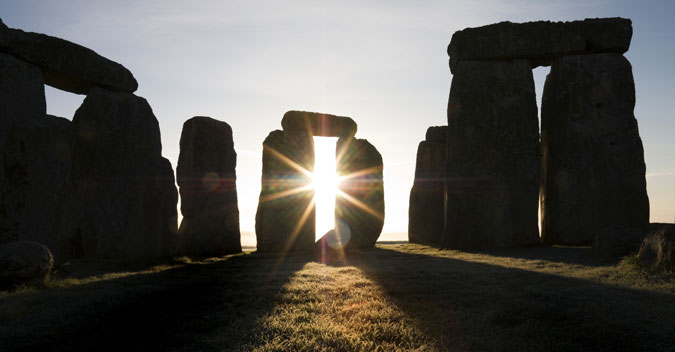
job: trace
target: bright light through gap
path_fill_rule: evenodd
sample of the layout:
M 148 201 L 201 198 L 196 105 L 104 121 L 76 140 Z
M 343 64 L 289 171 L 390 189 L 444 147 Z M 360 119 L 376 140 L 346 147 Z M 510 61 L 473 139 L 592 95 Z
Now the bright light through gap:
M 315 239 L 318 239 L 335 226 L 335 209 L 336 189 L 338 185 L 338 179 L 336 175 L 336 149 L 337 137 L 314 137 L 315 159 L 313 182 L 312 184 L 315 192 L 316 210 L 316 218 Z

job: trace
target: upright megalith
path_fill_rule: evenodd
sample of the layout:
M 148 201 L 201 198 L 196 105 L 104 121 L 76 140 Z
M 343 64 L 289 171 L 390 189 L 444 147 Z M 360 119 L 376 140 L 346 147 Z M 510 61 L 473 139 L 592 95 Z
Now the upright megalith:
M 92 50 L 66 40 L 39 33 L 25 32 L 21 30 L 8 28 L 0 23 L 0 51 L 30 63 L 41 68 L 45 83 L 56 88 L 79 94 L 87 94 L 92 87 L 101 87 L 116 91 L 133 92 L 137 89 L 138 84 L 131 72 L 120 64 L 103 57 Z
M 444 225 L 444 184 L 447 132 L 447 126 L 428 127 L 425 140 L 419 143 L 417 153 L 414 183 L 410 193 L 408 234 L 409 242 L 440 246 Z
M 73 118 L 75 141 L 73 149 L 73 181 L 81 212 L 76 231 L 76 235 L 81 244 L 84 256 L 93 257 L 133 259 L 171 255 L 176 251 L 171 245 L 176 242 L 176 218 L 175 214 L 176 200 L 176 189 L 173 183 L 173 172 L 161 155 L 161 142 L 158 122 L 146 100 L 129 93 L 113 92 L 99 88 L 92 88 Z
M 649 223 L 649 203 L 646 190 L 644 154 L 637 123 L 633 113 L 635 102 L 635 92 L 631 66 L 627 59 L 620 54 L 601 54 L 565 56 L 554 61 L 545 84 L 542 105 L 542 136 L 543 176 L 541 198 L 542 220 L 542 239 L 547 244 L 577 244 L 590 243 L 598 233 L 606 229 L 619 227 L 648 229 Z
M 462 61 L 457 64 L 452 82 L 448 106 L 448 133 L 446 175 L 446 223 L 442 245 L 447 248 L 470 249 L 535 244 L 539 242 L 537 219 L 539 180 L 539 137 L 537 111 L 533 79 L 530 62 L 526 60 L 506 61 Z
M 284 114 L 282 121 L 282 127 L 284 131 L 304 132 L 315 136 L 338 137 L 352 137 L 356 134 L 357 126 L 353 119 L 346 117 L 320 113 L 301 111 L 289 111 Z
M 385 212 L 383 177 L 383 161 L 381 155 L 374 146 L 365 139 L 349 138 L 339 138 L 337 144 L 336 172 L 341 179 L 335 209 L 336 219 L 347 224 L 351 233 L 351 239 L 346 246 L 346 250 L 372 248 L 379 237 L 383 227 Z
M 236 169 L 237 156 L 234 148 L 232 128 L 225 122 L 202 116 L 196 116 L 186 121 L 183 126 L 180 143 L 180 152 L 177 169 L 177 180 L 180 190 L 183 219 L 179 231 L 182 252 L 192 255 L 221 255 L 241 252 L 239 218 L 236 184 Z
M 314 145 L 312 133 L 275 130 L 271 132 L 263 142 L 262 178 L 261 190 L 255 223 L 258 252 L 310 251 L 314 247 L 315 233 L 315 217 L 314 192 L 311 186 L 311 175 L 314 165 Z

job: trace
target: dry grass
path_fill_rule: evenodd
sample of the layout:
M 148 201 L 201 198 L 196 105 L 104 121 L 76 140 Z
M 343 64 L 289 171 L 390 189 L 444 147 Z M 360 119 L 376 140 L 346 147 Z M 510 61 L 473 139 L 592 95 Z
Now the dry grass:
M 0 345 L 3 351 L 24 350 L 130 350 L 261 351 L 434 351 L 495 350 L 597 351 L 636 350 L 666 351 L 675 349 L 675 273 L 648 271 L 630 257 L 617 264 L 600 262 L 589 256 L 587 248 L 562 247 L 554 248 L 508 249 L 474 253 L 444 251 L 413 244 L 379 244 L 377 249 L 356 254 L 341 261 L 325 264 L 298 254 L 283 258 L 253 253 L 203 260 L 180 258 L 170 263 L 137 265 L 98 261 L 76 262 L 59 268 L 48 285 L 40 289 L 23 289 L 10 293 L 0 293 Z

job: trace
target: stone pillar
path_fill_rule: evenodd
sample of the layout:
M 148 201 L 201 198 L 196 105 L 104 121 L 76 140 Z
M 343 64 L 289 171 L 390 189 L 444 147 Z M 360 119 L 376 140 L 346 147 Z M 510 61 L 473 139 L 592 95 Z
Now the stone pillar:
M 26 220 L 26 198 L 30 189 L 29 171 L 30 163 L 28 152 L 25 147 L 21 147 L 26 133 L 27 125 L 38 125 L 45 118 L 46 108 L 43 77 L 39 68 L 20 60 L 0 53 L 0 244 L 24 239 Z
M 236 185 L 236 153 L 234 149 L 232 130 L 228 124 L 208 117 L 196 116 L 186 121 L 183 126 L 180 143 L 180 152 L 177 169 L 177 179 L 180 190 L 183 219 L 179 231 L 182 252 L 189 255 L 221 255 L 241 252 L 239 218 Z
M 270 133 L 263 143 L 263 160 L 261 192 L 256 217 L 257 250 L 261 252 L 281 252 L 313 249 L 315 236 L 315 217 L 314 192 L 311 186 L 311 175 L 314 165 L 314 148 L 313 137 L 310 133 L 274 130 Z
M 374 146 L 364 139 L 348 138 L 339 138 L 337 144 L 336 171 L 339 177 L 344 177 L 340 184 L 336 202 L 336 219 L 340 220 L 347 224 L 351 232 L 351 241 L 346 245 L 346 250 L 355 249 L 372 248 L 379 237 L 383 226 L 385 212 L 383 182 L 383 163 L 381 155 Z
M 539 242 L 537 219 L 540 166 L 537 110 L 531 65 L 528 60 L 506 61 L 460 61 L 455 65 L 448 106 L 448 143 L 446 169 L 446 223 L 442 245 L 446 248 L 461 249 L 472 249 L 535 244 Z
M 428 128 L 426 135 L 426 139 L 418 145 L 414 183 L 411 191 L 409 209 L 409 223 L 408 234 L 409 242 L 440 246 L 444 225 L 444 178 L 446 153 L 447 125 Z
M 133 259 L 170 255 L 176 251 L 166 251 L 162 249 L 175 242 L 176 232 L 169 229 L 176 229 L 176 189 L 165 160 L 161 156 L 161 146 L 159 125 L 147 101 L 130 93 L 114 92 L 99 88 L 92 88 L 73 118 L 75 141 L 73 149 L 73 179 L 76 195 L 82 209 L 82 215 L 78 222 L 77 233 L 82 245 L 84 255 L 88 257 L 121 258 Z M 158 178 L 170 181 L 157 182 Z
M 596 54 L 588 55 L 565 56 L 554 61 L 545 84 L 542 105 L 542 136 L 543 172 L 541 198 L 542 220 L 542 240 L 548 244 L 589 244 L 601 230 L 612 227 L 648 228 L 649 222 L 649 204 L 646 190 L 644 154 L 637 123 L 633 113 L 635 102 L 635 92 L 631 64 L 620 54 Z

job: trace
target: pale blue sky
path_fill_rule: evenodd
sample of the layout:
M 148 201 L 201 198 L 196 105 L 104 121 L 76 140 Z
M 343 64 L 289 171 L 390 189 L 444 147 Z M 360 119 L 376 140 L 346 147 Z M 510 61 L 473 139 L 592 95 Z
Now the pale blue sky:
M 18 1 L 0 0 L 0 17 L 8 26 L 62 37 L 88 47 L 130 69 L 140 84 L 136 94 L 148 99 L 160 123 L 164 154 L 175 166 L 182 123 L 194 115 L 205 115 L 226 121 L 232 126 L 239 159 L 237 170 L 242 232 L 252 232 L 260 187 L 261 143 L 269 132 L 280 127 L 281 118 L 286 110 L 297 109 L 351 116 L 359 125 L 357 137 L 368 139 L 381 151 L 385 165 L 386 222 L 382 239 L 405 238 L 409 192 L 413 179 L 416 149 L 428 126 L 446 124 L 446 107 L 451 78 L 447 63 L 446 48 L 454 31 L 501 21 L 564 20 L 619 16 L 633 19 L 634 36 L 627 58 L 632 61 L 637 91 L 636 115 L 645 148 L 652 221 L 673 222 L 675 214 L 675 80 L 671 63 L 675 55 L 675 26 L 671 18 L 675 12 L 675 1 L 615 1 L 611 0 L 531 1 L 323 1 Z M 71 118 L 84 97 L 47 89 L 48 113 Z M 538 100 L 548 67 L 535 70 Z

